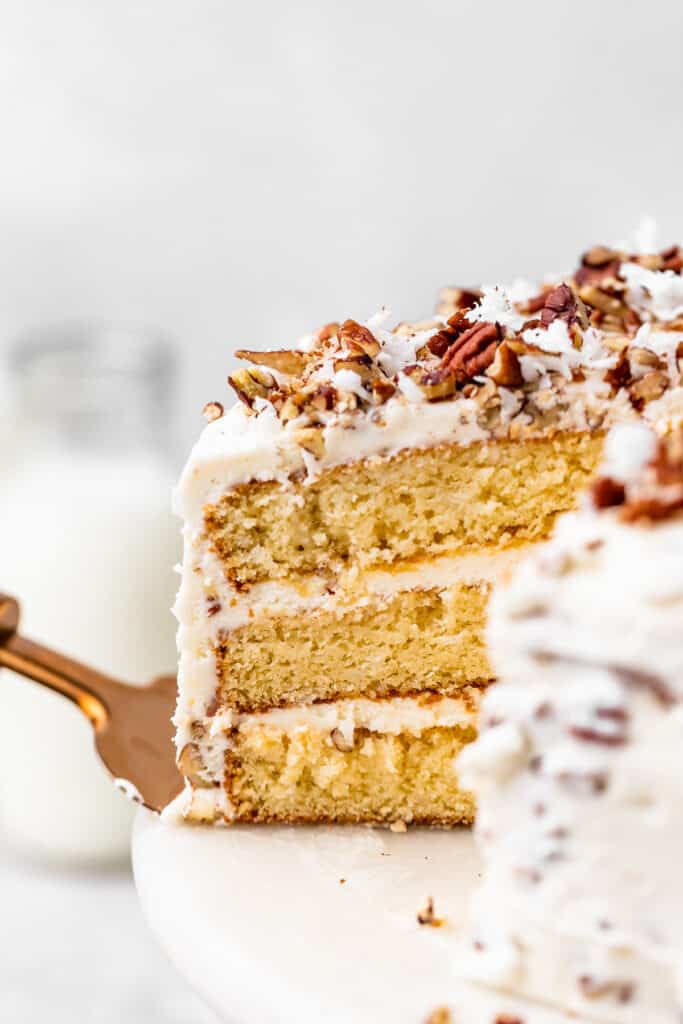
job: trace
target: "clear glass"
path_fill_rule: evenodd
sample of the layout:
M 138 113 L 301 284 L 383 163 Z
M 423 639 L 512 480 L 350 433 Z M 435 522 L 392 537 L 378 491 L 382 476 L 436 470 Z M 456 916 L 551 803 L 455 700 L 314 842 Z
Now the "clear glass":
M 18 339 L 9 354 L 9 395 L 12 414 L 0 466 L 2 478 L 2 509 L 0 521 L 0 589 L 18 595 L 23 607 L 22 629 L 28 634 L 120 678 L 139 683 L 175 667 L 174 626 L 170 610 L 176 583 L 172 569 L 179 556 L 179 529 L 170 509 L 172 470 L 173 349 L 166 340 L 146 331 L 85 325 L 65 325 L 34 332 Z M 92 864 L 124 858 L 128 854 L 131 806 L 114 788 L 93 754 L 90 726 L 74 706 L 6 672 L 0 678 L 0 828 L 29 854 Z

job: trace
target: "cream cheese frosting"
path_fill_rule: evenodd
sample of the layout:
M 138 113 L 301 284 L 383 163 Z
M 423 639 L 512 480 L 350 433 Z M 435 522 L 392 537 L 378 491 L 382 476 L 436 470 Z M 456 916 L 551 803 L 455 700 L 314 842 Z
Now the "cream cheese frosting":
M 629 487 L 638 487 L 655 442 L 644 428 L 623 429 L 608 440 L 606 492 L 610 502 L 623 502 L 619 488 L 626 487 L 626 505 L 599 511 L 591 504 L 560 520 L 554 539 L 518 566 L 493 596 L 489 632 L 491 655 L 502 679 L 483 699 L 481 737 L 461 754 L 458 767 L 464 783 L 475 789 L 479 806 L 477 837 L 485 859 L 484 880 L 474 899 L 466 973 L 477 980 L 582 1014 L 583 1019 L 624 1024 L 675 1024 L 683 1013 L 683 885 L 679 879 L 683 854 L 683 786 L 677 766 L 683 741 L 683 524 L 680 513 L 664 517 L 665 505 L 640 502 L 644 517 L 628 522 Z M 681 486 L 659 486 L 663 501 L 680 501 Z

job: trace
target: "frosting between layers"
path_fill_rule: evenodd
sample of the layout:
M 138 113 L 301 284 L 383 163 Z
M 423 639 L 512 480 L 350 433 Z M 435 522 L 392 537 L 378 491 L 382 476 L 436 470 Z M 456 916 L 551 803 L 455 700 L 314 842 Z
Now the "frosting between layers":
M 179 622 L 178 641 L 180 652 L 179 677 L 180 689 L 178 705 L 174 719 L 178 731 L 176 742 L 179 752 L 192 738 L 192 722 L 203 719 L 215 694 L 217 674 L 214 646 L 221 631 L 230 631 L 257 620 L 260 614 L 296 615 L 340 611 L 379 599 L 389 600 L 399 592 L 414 589 L 438 589 L 445 599 L 457 584 L 487 585 L 518 560 L 522 549 L 518 547 L 504 551 L 458 556 L 442 556 L 435 560 L 404 563 L 396 567 L 361 571 L 353 567 L 339 575 L 330 593 L 330 582 L 314 576 L 297 583 L 267 582 L 257 584 L 244 593 L 235 592 L 225 580 L 219 563 L 202 534 L 186 526 L 184 564 L 181 583 L 174 611 Z M 206 609 L 218 607 L 210 616 Z
M 386 734 L 410 733 L 416 735 L 430 728 L 461 726 L 475 723 L 481 692 L 475 687 L 465 687 L 462 698 L 428 695 L 379 699 L 355 698 L 311 704 L 300 704 L 253 713 L 225 711 L 214 717 L 209 730 L 211 735 L 217 735 L 229 729 L 237 729 L 241 732 L 264 728 L 293 733 L 302 729 L 323 732 L 339 729 L 345 740 L 352 743 L 355 729 Z

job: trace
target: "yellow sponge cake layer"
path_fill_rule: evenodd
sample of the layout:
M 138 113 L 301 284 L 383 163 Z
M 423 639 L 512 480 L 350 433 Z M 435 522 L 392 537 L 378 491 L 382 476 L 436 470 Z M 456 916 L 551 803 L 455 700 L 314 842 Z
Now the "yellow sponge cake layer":
M 217 705 L 241 710 L 260 709 L 284 704 L 362 695 L 373 697 L 403 695 L 424 689 L 453 694 L 465 684 L 489 680 L 493 674 L 485 651 L 484 632 L 489 583 L 463 583 L 446 589 L 408 590 L 386 597 L 380 595 L 369 597 L 358 603 L 343 603 L 332 611 L 316 611 L 305 614 L 276 615 L 264 613 L 234 631 L 219 636 L 215 651 L 219 683 Z
M 454 763 L 464 745 L 473 739 L 476 731 L 470 726 L 432 729 L 420 734 L 376 735 L 358 732 L 353 750 L 339 750 L 320 733 L 302 731 L 293 736 L 273 730 L 255 730 L 245 735 L 227 758 L 226 783 L 228 798 L 235 808 L 235 820 L 261 822 L 291 822 L 386 823 L 400 822 L 446 826 L 473 821 L 474 803 L 470 794 L 460 789 Z
M 595 470 L 603 445 L 602 433 L 567 433 L 525 442 L 475 443 L 465 448 L 455 445 L 402 452 L 391 458 L 372 458 L 361 463 L 330 468 L 313 481 L 249 483 L 233 488 L 205 510 L 206 532 L 231 581 L 239 586 L 264 579 L 335 570 L 350 561 L 362 567 L 384 562 L 456 551 L 470 552 L 482 546 L 506 546 L 513 537 L 516 542 L 539 540 L 547 535 L 558 513 L 574 507 L 577 494 Z

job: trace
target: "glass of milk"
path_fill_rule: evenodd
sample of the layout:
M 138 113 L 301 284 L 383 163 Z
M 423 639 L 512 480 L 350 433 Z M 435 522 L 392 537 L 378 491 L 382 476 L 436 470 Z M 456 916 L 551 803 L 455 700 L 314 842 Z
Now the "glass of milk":
M 170 612 L 175 586 L 173 568 L 179 555 L 179 534 L 169 506 L 173 475 L 170 436 L 174 367 L 172 350 L 164 340 L 142 331 L 75 325 L 42 330 L 19 339 L 10 352 L 8 370 L 12 428 L 0 446 L 0 589 L 21 599 L 23 633 L 124 680 L 138 684 L 175 667 L 174 626 Z M 0 673 L 0 831 L 30 856 L 98 865 L 128 856 L 132 806 L 115 788 L 94 755 L 91 726 L 77 708 L 59 696 L 7 671 Z

